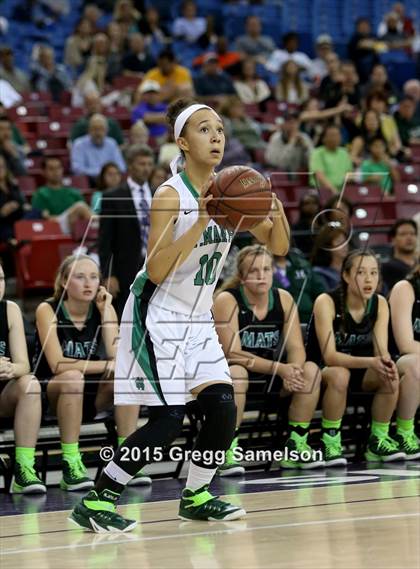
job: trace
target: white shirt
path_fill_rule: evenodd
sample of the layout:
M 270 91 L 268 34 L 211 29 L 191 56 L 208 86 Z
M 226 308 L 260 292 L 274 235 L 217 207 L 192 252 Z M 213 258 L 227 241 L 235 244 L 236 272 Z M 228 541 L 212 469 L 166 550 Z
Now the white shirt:
M 292 60 L 300 67 L 309 73 L 311 68 L 312 61 L 305 53 L 297 51 L 291 53 L 285 50 L 277 49 L 270 56 L 268 60 L 265 65 L 266 69 L 274 73 L 278 73 L 285 62 Z

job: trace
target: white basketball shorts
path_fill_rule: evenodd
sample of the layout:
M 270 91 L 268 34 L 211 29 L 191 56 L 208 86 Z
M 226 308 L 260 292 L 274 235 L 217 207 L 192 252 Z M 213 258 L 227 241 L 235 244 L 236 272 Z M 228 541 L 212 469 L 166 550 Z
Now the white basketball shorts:
M 231 384 L 229 368 L 217 335 L 211 313 L 190 317 L 184 314 L 164 309 L 146 302 L 130 293 L 124 309 L 120 330 L 120 339 L 117 353 L 114 386 L 114 400 L 116 405 L 182 405 L 193 399 L 190 390 L 210 381 L 221 381 Z

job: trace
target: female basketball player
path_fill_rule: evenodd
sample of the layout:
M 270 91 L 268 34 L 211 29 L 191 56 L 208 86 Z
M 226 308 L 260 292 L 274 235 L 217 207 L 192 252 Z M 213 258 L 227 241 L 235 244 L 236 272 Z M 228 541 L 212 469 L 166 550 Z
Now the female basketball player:
M 46 492 L 46 487 L 37 475 L 34 467 L 35 463 L 35 448 L 41 420 L 41 390 L 39 382 L 30 372 L 26 341 L 22 316 L 17 304 L 3 299 L 5 291 L 5 279 L 3 269 L 0 264 L 0 417 L 14 417 L 15 451 L 15 461 L 14 474 L 11 493 L 22 493 L 26 494 Z
M 280 463 L 284 468 L 315 468 L 323 465 L 322 460 L 317 460 L 307 441 L 310 423 L 318 401 L 321 377 L 320 369 L 313 362 L 305 362 L 306 357 L 296 305 L 288 292 L 273 287 L 273 257 L 265 247 L 260 245 L 250 245 L 238 253 L 236 274 L 223 284 L 222 291 L 216 298 L 213 310 L 218 335 L 230 365 L 230 372 L 233 382 L 237 412 L 236 429 L 241 424 L 249 386 L 255 392 L 266 391 L 280 393 L 283 397 L 293 394 L 289 414 L 290 436 L 286 445 L 289 451 L 294 450 L 302 456 L 313 456 L 312 460 L 307 459 L 285 460 Z M 234 450 L 238 442 L 236 435 L 218 473 L 223 476 L 242 474 L 245 470 L 234 459 Z M 283 356 L 284 345 L 287 353 L 287 364 Z
M 397 406 L 397 431 L 396 438 L 408 461 L 420 458 L 420 444 L 414 430 L 414 418 L 420 402 L 420 263 L 407 278 L 395 284 L 391 292 L 390 299 L 391 316 L 393 337 L 397 348 L 396 353 L 400 355 L 397 361 L 397 367 L 401 378 L 400 387 L 400 394 Z
M 78 448 L 78 443 L 82 418 L 91 418 L 113 405 L 113 375 L 118 334 L 118 323 L 115 311 L 111 304 L 112 297 L 100 283 L 99 267 L 89 256 L 81 255 L 67 257 L 58 270 L 53 297 L 39 305 L 36 312 L 36 322 L 41 353 L 36 372 L 43 380 L 50 406 L 57 416 L 60 431 L 63 463 L 63 476 L 60 486 L 63 490 L 72 491 L 93 487 L 93 481 L 89 479 Z M 138 407 L 125 408 L 117 407 L 115 412 L 118 434 L 121 439 L 134 431 L 137 425 Z
M 222 160 L 225 142 L 222 119 L 211 107 L 180 100 L 173 103 L 168 110 L 168 117 L 184 161 L 184 169 L 177 174 L 178 158 L 172 165 L 173 177 L 157 190 L 152 201 L 147 259 L 131 288 L 131 293 L 124 309 L 117 363 L 115 400 L 117 404 L 145 404 L 149 406 L 149 422 L 130 437 L 105 469 L 96 487 L 73 511 L 72 518 L 78 525 L 96 531 L 128 531 L 136 525 L 136 521 L 124 519 L 115 512 L 115 502 L 134 473 L 156 455 L 156 450 L 170 445 L 182 428 L 187 398 L 196 398 L 205 418 L 195 446 L 195 458 L 191 461 L 185 490 L 182 495 L 179 514 L 182 519 L 203 520 L 232 520 L 245 515 L 244 510 L 220 500 L 210 494 L 208 488 L 217 468 L 215 453 L 228 450 L 234 434 L 236 414 L 232 384 L 227 363 L 217 337 L 210 311 L 214 289 L 228 252 L 233 233 L 221 228 L 209 217 L 206 206 L 211 198 L 207 191 L 215 168 Z M 273 197 L 272 215 L 251 230 L 256 238 L 279 255 L 288 251 L 289 231 L 281 203 Z M 142 459 L 134 460 L 139 450 Z
M 347 461 L 342 453 L 340 427 L 345 408 L 348 387 L 354 390 L 374 391 L 371 431 L 366 456 L 368 460 L 390 461 L 403 458 L 404 454 L 399 451 L 398 445 L 388 434 L 390 420 L 398 399 L 398 374 L 397 369 L 388 352 L 388 330 L 389 312 L 386 300 L 375 292 L 378 286 L 379 274 L 378 262 L 373 252 L 363 249 L 357 249 L 348 254 L 343 263 L 340 287 L 333 292 L 321 294 L 315 301 L 313 318 L 309 326 L 307 356 L 316 361 L 322 359 L 325 365 L 322 376 L 326 389 L 323 399 L 322 439 L 325 464 L 329 466 L 345 465 Z

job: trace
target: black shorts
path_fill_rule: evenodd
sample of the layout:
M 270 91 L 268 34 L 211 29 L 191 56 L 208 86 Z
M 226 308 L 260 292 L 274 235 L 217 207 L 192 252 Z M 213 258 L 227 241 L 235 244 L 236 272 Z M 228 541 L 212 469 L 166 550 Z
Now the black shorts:
M 99 383 L 104 374 L 90 374 L 85 376 L 83 399 L 83 410 L 82 421 L 91 421 L 97 413 L 95 402 L 98 391 Z M 49 382 L 53 376 L 39 379 L 42 391 L 43 409 L 43 415 L 47 414 L 48 415 L 53 416 L 54 414 L 50 407 L 47 394 L 47 387 Z
M 262 374 L 254 373 L 250 372 L 248 375 L 249 379 L 248 395 L 257 395 L 255 396 L 270 394 L 280 394 L 283 385 L 283 381 L 278 375 Z

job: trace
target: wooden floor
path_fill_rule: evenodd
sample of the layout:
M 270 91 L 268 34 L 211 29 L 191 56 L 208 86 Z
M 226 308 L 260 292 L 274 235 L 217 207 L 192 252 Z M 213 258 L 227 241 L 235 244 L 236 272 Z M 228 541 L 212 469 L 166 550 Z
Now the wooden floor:
M 0 518 L 1 551 L 0 564 L 2 569 L 18 568 L 113 569 L 181 568 L 185 569 L 250 568 L 283 568 L 350 569 L 355 568 L 408 569 L 420 567 L 418 480 L 408 479 L 346 485 L 337 485 L 232 495 L 231 500 L 244 506 L 249 513 L 245 519 L 234 522 L 182 522 L 176 518 L 178 502 L 174 500 L 122 506 L 119 510 L 126 516 L 141 520 L 141 524 L 130 534 L 98 535 L 81 531 L 67 520 L 68 511 L 6 516 Z

